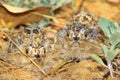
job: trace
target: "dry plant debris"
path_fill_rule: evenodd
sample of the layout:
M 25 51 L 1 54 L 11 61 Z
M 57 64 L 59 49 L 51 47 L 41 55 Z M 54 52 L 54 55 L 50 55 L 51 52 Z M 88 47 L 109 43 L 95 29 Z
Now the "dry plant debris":
M 118 5 L 112 5 L 106 2 L 106 0 L 98 0 L 94 1 L 90 0 L 91 1 L 85 0 L 83 4 L 83 8 L 84 6 L 88 11 L 97 15 L 98 16 L 106 18 L 113 21 L 120 22 L 120 18 L 116 20 L 116 18 L 113 18 L 117 16 L 118 17 L 120 16 L 116 14 L 120 13 L 120 6 Z M 114 1 L 115 1 L 116 0 L 114 0 Z
M 22 8 L 15 7 L 5 4 L 0 3 L 0 18 L 4 20 L 6 23 L 11 22 L 14 24 L 11 26 L 15 27 L 19 25 L 31 22 L 39 21 L 45 17 L 42 16 L 33 14 L 34 12 L 40 14 L 38 13 L 43 14 L 49 14 L 49 13 L 51 9 L 52 8 L 47 7 L 43 7 L 41 6 L 30 9 Z
M 95 53 L 101 56 L 102 51 L 99 45 L 100 44 L 104 42 L 106 38 L 104 36 L 102 32 L 98 27 L 98 18 L 95 16 L 86 12 L 82 12 L 76 15 L 70 20 L 71 16 L 74 12 L 72 10 L 68 10 L 69 7 L 64 9 L 64 11 L 68 11 L 63 18 L 63 11 L 62 15 L 63 19 L 58 19 L 58 22 L 56 18 L 45 15 L 50 12 L 50 8 L 46 7 L 38 7 L 27 10 L 22 8 L 23 10 L 18 9 L 18 12 L 14 12 L 15 7 L 10 8 L 6 5 L 1 4 L 0 9 L 1 9 L 0 14 L 0 18 L 3 26 L 5 27 L 8 22 L 12 21 L 14 22 L 13 27 L 17 26 L 17 25 L 41 20 L 44 16 L 45 17 L 52 19 L 55 23 L 50 23 L 53 24 L 49 26 L 53 26 L 57 27 L 54 29 L 64 28 L 58 31 L 57 36 L 54 40 L 52 40 L 46 37 L 44 37 L 45 31 L 44 32 L 41 28 L 35 27 L 31 27 L 27 26 L 18 32 L 19 33 L 14 32 L 14 34 L 10 35 L 12 40 L 14 40 L 11 44 L 11 40 L 5 40 L 5 38 L 3 38 L 4 33 L 0 32 L 0 50 L 3 52 L 0 52 L 0 79 L 17 80 L 15 79 L 24 80 L 100 80 L 105 79 L 104 77 L 106 74 L 106 69 L 104 69 L 98 64 L 97 63 L 90 60 L 85 60 L 90 58 L 89 57 L 90 53 Z M 99 6 L 99 8 L 101 3 L 98 1 L 94 1 L 98 4 L 93 4 L 88 6 L 89 2 L 90 1 L 84 0 L 76 0 L 76 2 L 78 2 L 77 6 L 81 5 L 88 8 L 90 12 L 98 11 L 97 15 L 101 16 L 101 13 L 103 17 L 104 16 L 107 15 L 100 12 L 101 8 L 96 9 L 90 6 L 94 5 Z M 119 54 L 114 60 L 112 64 L 113 64 L 115 70 L 118 78 L 120 78 L 120 76 L 118 72 L 120 67 L 119 62 Z M 14 46 L 13 42 L 17 43 L 17 46 L 22 50 L 25 55 L 21 54 L 21 52 Z M 55 33 L 57 32 L 49 28 L 42 28 L 45 30 L 50 30 Z M 108 73 L 107 79 L 112 80 L 118 80 L 116 79 L 111 79 L 111 78 Z M 69 16 L 68 20 L 70 21 L 67 24 L 66 21 L 68 21 L 64 19 L 67 16 Z M 106 3 L 102 6 L 107 6 L 106 11 L 109 6 Z M 57 14 L 58 18 L 59 16 L 60 18 L 61 14 Z M 3 18 L 3 14 L 8 14 L 6 15 Z M 117 9 L 116 7 L 112 7 L 113 9 Z M 108 16 L 107 16 L 110 20 L 112 18 Z M 116 10 L 115 13 L 116 13 L 120 12 Z M 8 49 L 11 52 L 7 52 Z M 36 10 L 41 10 L 43 11 L 38 11 Z M 64 27 L 63 24 L 66 23 Z M 68 15 L 70 12 L 70 16 Z M 63 21 L 63 23 L 59 22 Z M 81 2 L 84 1 L 83 3 Z
M 10 52 L 2 53 L 1 54 L 2 56 L 6 56 L 5 58 L 1 57 L 2 60 L 5 60 L 11 64 L 16 65 L 14 66 L 21 67 L 26 71 L 32 71 L 37 74 L 35 75 L 41 75 L 36 77 L 39 79 L 44 79 L 48 80 L 50 79 L 52 75 L 57 74 L 57 72 L 64 67 L 64 66 L 69 64 L 70 63 L 75 63 L 85 59 L 85 60 L 91 58 L 88 56 L 92 53 L 95 53 L 99 55 L 99 53 L 102 53 L 99 44 L 103 43 L 105 40 L 103 33 L 98 26 L 98 19 L 96 16 L 84 11 L 83 11 L 73 16 L 73 17 L 64 27 L 64 28 L 58 31 L 55 41 L 51 41 L 45 34 L 45 33 L 41 28 L 37 27 L 31 27 L 25 26 L 22 28 L 21 26 L 22 31 L 21 29 L 22 32 L 16 33 L 14 33 L 11 37 L 13 41 L 10 40 L 8 44 L 9 44 L 9 47 L 5 48 Z M 102 77 L 106 74 L 104 73 L 102 73 L 101 77 L 100 75 L 95 73 L 95 75 L 88 78 L 88 79 L 92 80 L 96 74 L 97 79 L 98 78 L 104 78 Z M 66 77 L 67 79 L 78 78 L 75 71 L 75 73 L 72 73 L 76 76 L 71 76 L 70 78 Z M 89 76 L 89 73 L 88 72 L 85 76 L 88 74 Z M 24 54 L 23 56 L 21 53 L 21 52 Z M 66 73 L 68 75 L 72 75 L 67 73 Z M 6 36 L 10 39 L 7 35 Z M 33 64 L 30 63 L 32 62 Z M 36 68 L 38 67 L 39 69 Z M 78 72 L 77 68 L 76 69 Z M 85 78 L 84 76 L 83 79 Z M 9 59 L 8 57 L 9 55 Z

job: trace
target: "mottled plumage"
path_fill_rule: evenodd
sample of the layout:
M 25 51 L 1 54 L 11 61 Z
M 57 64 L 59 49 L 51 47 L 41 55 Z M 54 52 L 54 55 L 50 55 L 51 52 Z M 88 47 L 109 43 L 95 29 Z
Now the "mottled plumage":
M 59 30 L 57 34 L 57 44 L 60 46 L 56 46 L 56 48 L 60 47 L 61 49 L 60 48 L 59 53 L 61 53 L 66 56 L 68 57 L 65 59 L 72 59 L 70 58 L 75 59 L 73 58 L 79 59 L 83 58 L 85 56 L 89 56 L 85 53 L 87 53 L 86 50 L 87 52 L 87 47 L 90 48 L 94 45 L 91 44 L 95 43 L 95 44 L 97 43 L 98 44 L 102 42 L 103 42 L 103 33 L 101 29 L 99 27 L 98 22 L 98 18 L 95 16 L 87 12 L 82 12 L 78 14 L 77 14 L 67 23 L 66 24 L 63 28 L 64 29 Z M 85 44 L 89 44 L 82 47 L 80 46 L 83 45 Z M 82 50 L 80 49 L 84 49 L 84 51 Z
M 24 31 L 23 29 L 22 33 L 17 34 L 15 33 L 14 32 L 13 39 L 21 49 L 23 49 L 26 53 L 28 55 L 32 57 L 41 58 L 41 56 L 43 56 L 50 51 L 50 41 L 45 34 L 43 30 L 37 27 L 24 27 Z M 14 53 L 16 53 L 17 50 L 19 52 L 17 48 L 11 43 L 10 46 L 10 50 Z

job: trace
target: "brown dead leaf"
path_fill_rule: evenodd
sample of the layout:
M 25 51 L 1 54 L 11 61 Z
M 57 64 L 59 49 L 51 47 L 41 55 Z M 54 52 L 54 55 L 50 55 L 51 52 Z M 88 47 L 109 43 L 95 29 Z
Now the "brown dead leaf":
M 11 22 L 13 22 L 13 27 L 16 27 L 17 25 L 24 24 L 29 22 L 33 22 L 38 21 L 44 18 L 43 16 L 32 14 L 32 13 L 36 12 L 37 13 L 44 14 L 48 14 L 50 12 L 51 8 L 49 7 L 43 7 L 41 6 L 29 9 L 23 8 L 14 7 L 9 5 L 4 4 L 0 4 L 0 18 L 3 19 L 6 23 Z
M 60 22 L 55 22 L 54 20 L 52 24 L 51 24 L 54 29 L 58 29 L 63 28 L 63 27 L 66 23 L 68 21 L 63 20 L 65 21 L 60 20 Z
M 2 6 L 6 8 L 9 12 L 14 13 L 22 13 L 30 10 L 32 9 L 23 8 L 15 7 L 5 4 L 1 4 Z
M 114 18 L 117 16 L 118 17 L 120 16 L 118 15 L 120 12 L 120 10 L 118 6 L 116 6 L 112 5 L 107 2 L 106 2 L 103 0 L 98 0 L 94 1 L 90 0 L 92 1 L 84 1 L 83 7 L 84 7 L 90 12 L 98 16 L 106 18 L 112 21 L 120 22 L 120 18 L 119 20 L 113 19 Z

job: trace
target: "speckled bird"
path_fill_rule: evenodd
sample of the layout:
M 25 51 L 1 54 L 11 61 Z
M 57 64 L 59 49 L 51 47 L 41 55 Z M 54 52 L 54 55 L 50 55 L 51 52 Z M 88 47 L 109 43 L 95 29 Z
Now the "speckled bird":
M 60 45 L 55 47 L 57 48 L 61 48 L 58 53 L 59 53 L 63 54 L 66 59 L 80 59 L 84 57 L 85 56 L 87 56 L 86 51 L 90 49 L 91 48 L 93 43 L 98 44 L 102 43 L 104 41 L 103 36 L 104 38 L 103 34 L 104 35 L 102 31 L 99 27 L 98 22 L 98 17 L 97 17 L 94 15 L 84 11 L 82 12 L 81 12 L 77 14 L 68 22 L 66 24 L 62 29 L 58 31 L 57 36 L 57 42 L 56 44 Z
M 37 27 L 24 27 L 23 31 L 21 33 L 17 34 L 16 33 L 13 35 L 13 39 L 17 44 L 20 48 L 24 50 L 26 54 L 32 57 L 36 58 L 40 58 L 50 51 L 50 41 L 51 43 L 50 39 L 47 38 L 49 37 L 47 37 L 42 29 Z M 9 49 L 14 53 L 19 52 L 19 51 L 13 44 L 12 42 L 9 46 Z

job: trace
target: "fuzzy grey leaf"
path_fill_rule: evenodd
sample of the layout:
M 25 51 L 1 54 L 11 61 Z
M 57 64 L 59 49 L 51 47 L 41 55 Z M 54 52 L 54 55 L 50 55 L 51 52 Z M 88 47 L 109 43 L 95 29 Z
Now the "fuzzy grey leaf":
M 95 54 L 91 54 L 91 57 L 99 63 L 105 67 L 107 67 L 104 63 L 100 57 Z

